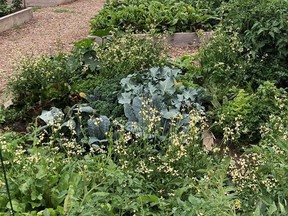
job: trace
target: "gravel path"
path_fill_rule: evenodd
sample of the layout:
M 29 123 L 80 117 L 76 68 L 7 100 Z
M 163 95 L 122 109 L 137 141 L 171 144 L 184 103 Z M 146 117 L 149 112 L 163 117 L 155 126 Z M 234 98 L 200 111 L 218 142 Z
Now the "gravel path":
M 13 75 L 13 65 L 17 63 L 22 56 L 29 55 L 34 55 L 55 53 L 59 50 L 67 51 L 71 49 L 74 41 L 84 38 L 88 35 L 90 18 L 94 16 L 101 8 L 106 0 L 78 0 L 70 4 L 55 7 L 51 7 L 36 9 L 33 14 L 33 20 L 23 25 L 7 31 L 0 34 L 0 96 L 5 92 L 7 80 Z

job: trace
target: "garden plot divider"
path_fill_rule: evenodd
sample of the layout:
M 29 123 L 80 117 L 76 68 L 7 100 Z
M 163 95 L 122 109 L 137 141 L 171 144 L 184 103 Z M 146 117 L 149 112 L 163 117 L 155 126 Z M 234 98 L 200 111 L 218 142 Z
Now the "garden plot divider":
M 181 33 L 175 33 L 165 38 L 163 42 L 175 47 L 191 46 L 196 47 L 202 45 L 204 45 L 209 42 L 210 39 L 212 38 L 213 32 L 194 32 L 186 33 L 179 32 Z M 110 36 L 100 37 L 91 35 L 90 36 L 89 34 L 88 39 L 94 39 L 96 43 L 101 44 L 106 43 L 104 42 L 112 36 Z M 137 37 L 144 38 L 150 35 L 148 34 L 134 34 L 136 38 Z M 155 43 L 156 42 L 160 39 L 155 39 Z
M 56 6 L 69 3 L 76 1 L 77 0 L 25 0 L 26 4 L 26 6 L 33 7 L 31 6 L 46 7 Z
M 27 8 L 22 10 L 21 10 L 3 17 L 0 18 L 0 33 L 4 31 L 8 30 L 16 26 L 22 25 L 24 23 L 32 19 L 33 15 L 32 8 Z

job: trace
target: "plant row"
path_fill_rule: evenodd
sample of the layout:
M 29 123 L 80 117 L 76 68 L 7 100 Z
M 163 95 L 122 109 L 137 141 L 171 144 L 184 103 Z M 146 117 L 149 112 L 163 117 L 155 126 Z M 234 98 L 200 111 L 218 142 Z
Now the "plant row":
M 131 28 L 135 32 L 149 32 L 152 30 L 158 32 L 192 32 L 200 29 L 205 30 L 211 30 L 221 20 L 219 8 L 222 2 L 223 1 L 216 1 L 212 3 L 211 1 L 202 1 L 192 0 L 180 1 L 170 0 L 160 1 L 138 0 L 139 1 L 128 0 L 120 1 L 118 0 L 107 1 L 103 8 L 91 21 L 91 32 L 93 35 L 100 36 L 112 30 L 118 29 L 124 31 Z

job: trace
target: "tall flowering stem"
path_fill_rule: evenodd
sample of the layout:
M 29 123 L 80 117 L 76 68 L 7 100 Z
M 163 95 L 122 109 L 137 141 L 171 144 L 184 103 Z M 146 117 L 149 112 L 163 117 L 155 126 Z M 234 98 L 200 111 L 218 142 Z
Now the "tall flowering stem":
M 8 183 L 5 169 L 4 164 L 4 160 L 2 154 L 2 150 L 0 146 L 0 156 L 1 164 L 3 172 L 4 178 L 5 183 L 7 192 L 10 205 L 11 211 L 10 211 L 12 216 L 14 216 L 14 212 L 12 203 L 11 196 Z

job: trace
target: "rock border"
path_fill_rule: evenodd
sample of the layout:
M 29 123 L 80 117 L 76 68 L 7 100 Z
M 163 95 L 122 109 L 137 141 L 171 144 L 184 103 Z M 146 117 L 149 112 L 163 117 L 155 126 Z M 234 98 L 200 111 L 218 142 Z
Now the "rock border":
M 210 32 L 192 32 L 188 33 L 184 32 L 175 33 L 171 35 L 170 35 L 164 39 L 166 43 L 172 46 L 177 47 L 189 46 L 196 47 L 207 44 L 210 40 L 212 37 L 213 33 L 212 31 Z M 97 36 L 90 35 L 86 38 L 95 40 L 96 43 L 101 44 L 105 43 L 105 40 L 112 36 L 107 36 L 102 38 Z M 137 37 L 143 38 L 149 36 L 149 34 L 135 34 L 136 38 Z M 158 40 L 157 38 L 156 41 Z
M 24 23 L 32 19 L 33 17 L 33 12 L 32 8 L 28 8 L 21 10 L 11 14 L 5 16 L 0 18 L 0 33 L 10 29 L 16 26 L 22 25 Z
M 76 1 L 77 0 L 26 0 L 25 2 L 26 6 L 33 7 L 47 7 L 56 6 L 69 3 Z

